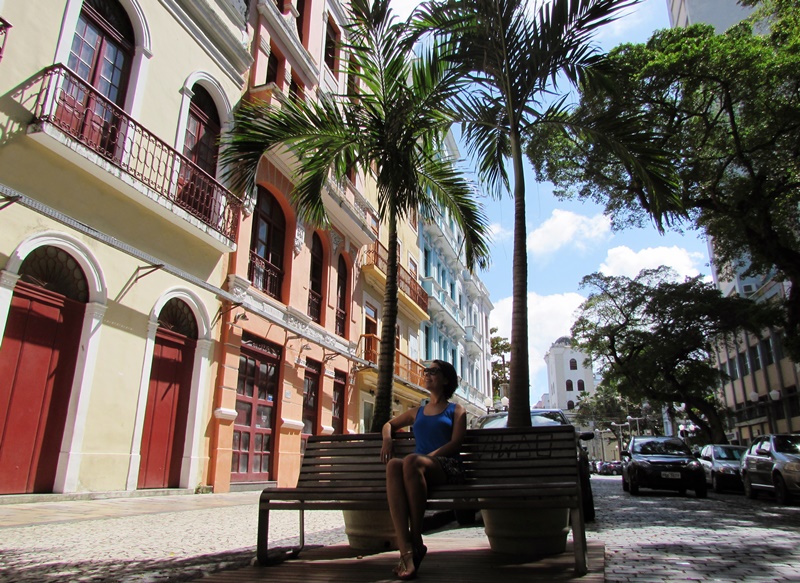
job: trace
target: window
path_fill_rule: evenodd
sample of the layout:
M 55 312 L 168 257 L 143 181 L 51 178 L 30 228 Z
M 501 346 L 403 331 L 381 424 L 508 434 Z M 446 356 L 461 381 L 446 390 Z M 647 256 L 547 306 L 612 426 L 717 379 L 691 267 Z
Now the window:
M 378 322 L 377 309 L 369 303 L 365 303 L 364 311 L 365 315 L 364 330 L 365 337 L 364 342 L 364 359 L 373 363 L 377 362 L 378 348 Z
M 306 0 L 296 0 L 296 7 L 298 15 L 296 19 L 296 26 L 299 40 L 305 47 L 305 40 L 307 32 L 306 29 L 307 12 L 306 5 Z
M 378 218 L 374 215 L 370 213 L 368 216 L 369 225 L 376 237 L 379 237 L 380 225 Z
M 304 96 L 305 90 L 303 86 L 296 78 L 292 77 L 290 84 L 289 93 L 289 97 L 297 101 L 304 101 Z
M 306 365 L 303 388 L 303 428 L 302 433 L 305 435 L 315 435 L 318 431 L 318 425 L 319 413 L 318 409 L 321 372 L 321 363 L 310 359 L 306 359 Z
M 409 257 L 409 271 L 412 277 L 413 281 L 417 281 L 418 279 L 418 269 L 416 261 L 413 258 Z
M 265 80 L 265 84 L 274 83 L 278 83 L 278 75 L 280 67 L 280 60 L 274 47 L 272 47 L 268 58 L 266 74 Z
M 569 369 L 572 370 L 577 370 L 578 368 L 576 359 L 572 358 L 569 362 Z
M 572 391 L 574 390 L 573 385 L 573 381 L 571 380 L 567 380 L 566 383 L 566 391 Z
M 569 410 L 573 410 L 575 407 L 575 402 L 571 400 L 570 399 L 567 403 L 567 409 Z
M 418 212 L 416 207 L 411 207 L 409 214 L 409 222 L 412 229 L 416 232 L 418 229 Z
M 583 379 L 577 381 L 577 387 L 579 392 L 581 391 L 585 391 L 585 383 Z
M 750 374 L 750 372 L 746 350 L 738 354 L 739 367 L 740 367 L 742 376 L 746 376 Z
M 728 373 L 731 379 L 734 380 L 738 379 L 738 369 L 736 365 L 735 357 L 730 359 L 727 363 L 728 369 Z
M 268 295 L 280 300 L 284 273 L 282 268 L 283 262 L 286 231 L 285 217 L 279 204 L 273 195 L 264 188 L 259 187 L 257 203 L 253 215 L 253 229 L 251 245 L 250 263 L 248 277 L 254 286 Z
M 57 116 L 61 124 L 77 137 L 107 157 L 114 158 L 121 155 L 122 120 L 114 106 L 124 108 L 135 42 L 133 29 L 125 11 L 115 0 L 85 0 L 78 20 L 66 66 L 86 84 L 66 79 L 63 84 Z
M 348 271 L 344 258 L 340 255 L 338 260 L 337 271 L 337 305 L 335 332 L 340 337 L 346 338 L 347 306 L 347 293 Z
M 321 240 L 318 234 L 314 233 L 312 239 L 311 258 L 309 280 L 308 315 L 314 322 L 321 323 L 322 299 L 323 271 L 323 250 Z
M 332 425 L 334 434 L 343 434 L 345 427 L 345 410 L 344 406 L 345 402 L 347 373 L 339 370 L 334 370 L 334 377 L 332 407 Z
M 360 88 L 359 81 L 360 67 L 351 58 L 349 67 L 347 83 L 347 88 L 348 96 L 353 103 L 358 103 L 360 99 Z
M 332 20 L 329 20 L 327 26 L 324 50 L 324 62 L 330 70 L 335 72 L 336 69 L 337 53 L 339 42 L 339 32 Z
M 769 338 L 762 339 L 760 343 L 765 366 L 770 365 L 774 363 L 774 357 L 772 347 L 772 341 L 771 337 Z
M 210 177 L 216 177 L 218 144 L 221 128 L 220 120 L 216 106 L 210 94 L 201 85 L 194 85 L 189 111 L 184 142 L 183 155 Z M 193 214 L 208 221 L 216 214 L 214 191 L 206 178 L 189 165 L 183 165 L 180 179 L 178 200 Z
M 759 354 L 758 345 L 749 347 L 750 360 L 752 364 L 752 370 L 757 371 L 761 369 L 761 362 Z

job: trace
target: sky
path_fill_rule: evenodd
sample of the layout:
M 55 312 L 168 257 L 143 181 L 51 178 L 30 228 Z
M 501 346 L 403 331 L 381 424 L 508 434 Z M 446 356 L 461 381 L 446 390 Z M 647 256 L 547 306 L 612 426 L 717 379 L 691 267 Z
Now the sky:
M 529 167 L 526 172 L 526 208 L 527 212 L 529 344 L 531 380 L 531 404 L 537 403 L 548 388 L 544 356 L 554 341 L 569 334 L 578 309 L 589 293 L 579 287 L 582 277 L 596 271 L 607 275 L 635 277 L 641 269 L 669 265 L 682 277 L 701 275 L 711 277 L 706 240 L 696 233 L 667 233 L 661 236 L 654 227 L 613 231 L 602 207 L 589 202 L 560 201 L 553 196 L 551 183 L 536 183 Z M 500 201 L 487 200 L 485 210 L 492 225 L 493 239 L 491 268 L 479 275 L 489 291 L 494 307 L 490 316 L 490 327 L 497 327 L 498 335 L 507 338 L 511 336 L 513 201 L 507 198 Z M 655 30 L 669 27 L 667 0 L 644 0 L 615 22 L 600 30 L 594 40 L 607 51 L 622 42 L 645 42 Z M 393 0 L 392 7 L 396 14 L 405 18 L 419 2 L 414 0 Z

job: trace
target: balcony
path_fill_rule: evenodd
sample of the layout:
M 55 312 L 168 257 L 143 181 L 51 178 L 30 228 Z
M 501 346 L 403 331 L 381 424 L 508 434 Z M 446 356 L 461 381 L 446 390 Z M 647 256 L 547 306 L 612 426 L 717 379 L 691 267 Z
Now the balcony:
M 464 326 L 465 322 L 465 318 L 457 303 L 453 300 L 444 288 L 432 277 L 423 278 L 422 284 L 430 299 L 430 309 L 431 319 L 439 325 L 444 328 L 448 335 L 457 340 L 463 338 L 465 331 Z
M 323 191 L 326 198 L 325 202 L 326 210 L 333 224 L 337 225 L 341 230 L 351 238 L 353 243 L 358 247 L 371 244 L 376 240 L 371 227 L 372 218 L 376 216 L 376 212 L 372 205 L 367 201 L 355 185 L 348 178 L 340 182 L 328 180 Z
M 0 61 L 2 61 L 3 54 L 8 34 L 8 30 L 13 27 L 10 23 L 1 17 L 0 18 Z
M 465 328 L 465 340 L 467 353 L 471 356 L 479 356 L 482 352 L 483 339 L 482 335 L 478 330 L 477 326 L 470 325 Z
M 38 80 L 41 84 L 34 110 L 34 123 L 46 133 L 46 128 L 50 126 L 68 138 L 67 147 L 75 149 L 74 142 L 79 143 L 94 155 L 94 163 L 102 167 L 109 164 L 134 179 L 133 189 L 147 197 L 138 199 L 184 229 L 196 232 L 197 228 L 213 231 L 217 240 L 221 237 L 226 251 L 235 246 L 242 201 L 192 162 L 131 118 L 120 108 L 62 65 L 54 65 L 44 70 Z
M 314 322 L 319 323 L 321 322 L 322 298 L 321 294 L 313 290 L 309 289 L 308 304 L 308 309 L 307 314 Z
M 280 300 L 283 280 L 283 271 L 270 263 L 251 250 L 248 271 L 248 277 L 254 287 L 271 297 Z
M 402 266 L 398 266 L 398 287 L 400 291 L 399 306 L 402 311 L 405 305 L 405 314 L 416 318 L 420 321 L 427 320 L 428 300 L 428 295 L 413 275 Z M 363 270 L 373 286 L 381 289 L 385 288 L 386 279 L 385 275 L 388 271 L 388 251 L 379 241 L 375 241 L 367 250 Z M 376 270 L 382 272 L 379 276 L 375 272 Z
M 422 364 L 397 350 L 395 350 L 395 355 L 394 376 L 417 386 L 422 386 L 424 366 Z M 371 334 L 362 334 L 360 340 L 357 355 L 364 360 L 377 365 L 380 345 L 380 340 L 378 336 Z

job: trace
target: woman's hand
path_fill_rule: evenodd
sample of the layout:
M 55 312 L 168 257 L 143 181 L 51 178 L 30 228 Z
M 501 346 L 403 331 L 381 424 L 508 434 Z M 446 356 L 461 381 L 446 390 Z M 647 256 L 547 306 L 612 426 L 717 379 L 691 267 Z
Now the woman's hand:
M 393 455 L 393 441 L 391 437 L 386 437 L 384 436 L 382 441 L 381 458 L 382 463 L 387 464 Z

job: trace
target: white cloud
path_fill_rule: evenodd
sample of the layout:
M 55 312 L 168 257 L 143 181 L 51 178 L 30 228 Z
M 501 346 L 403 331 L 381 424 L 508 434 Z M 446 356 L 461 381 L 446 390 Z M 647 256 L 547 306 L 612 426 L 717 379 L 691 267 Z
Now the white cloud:
M 421 2 L 423 0 L 391 0 L 390 6 L 394 14 L 400 19 L 405 20 Z
M 550 255 L 565 247 L 572 247 L 582 251 L 596 245 L 611 238 L 611 227 L 610 220 L 602 214 L 589 217 L 565 210 L 555 209 L 546 221 L 528 235 L 527 244 L 528 251 L 539 257 Z
M 602 273 L 609 276 L 624 276 L 633 278 L 644 268 L 656 268 L 663 265 L 673 268 L 678 274 L 680 281 L 687 277 L 697 276 L 700 272 L 698 268 L 705 262 L 704 254 L 697 252 L 691 252 L 678 246 L 645 248 L 639 251 L 634 251 L 625 245 L 609 249 L 605 260 L 599 268 Z
M 548 391 L 546 368 L 544 357 L 554 341 L 563 336 L 569 335 L 578 308 L 586 298 L 577 293 L 567 293 L 542 296 L 530 291 L 528 297 L 528 340 L 530 375 L 531 406 L 539 400 L 541 394 Z M 490 315 L 490 326 L 499 329 L 495 334 L 511 340 L 512 298 L 508 297 L 497 301 Z
M 506 229 L 504 226 L 499 223 L 492 223 L 489 228 L 491 238 L 494 243 L 505 241 L 512 239 L 513 235 L 513 230 Z

